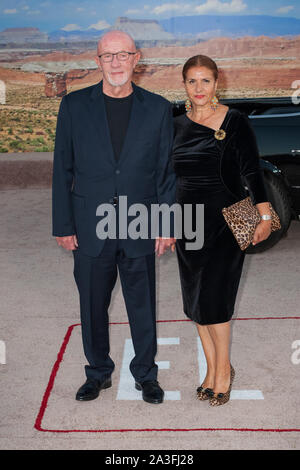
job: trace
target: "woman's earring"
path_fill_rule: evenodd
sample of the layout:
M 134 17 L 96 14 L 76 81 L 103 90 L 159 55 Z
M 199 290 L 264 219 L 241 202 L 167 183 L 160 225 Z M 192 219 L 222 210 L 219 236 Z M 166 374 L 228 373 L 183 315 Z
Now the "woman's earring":
M 192 106 L 190 99 L 186 99 L 185 104 L 185 108 L 186 112 L 189 112 L 191 110 Z
M 212 98 L 211 103 L 211 107 L 214 111 L 215 110 L 217 109 L 219 105 L 219 101 L 216 95 Z

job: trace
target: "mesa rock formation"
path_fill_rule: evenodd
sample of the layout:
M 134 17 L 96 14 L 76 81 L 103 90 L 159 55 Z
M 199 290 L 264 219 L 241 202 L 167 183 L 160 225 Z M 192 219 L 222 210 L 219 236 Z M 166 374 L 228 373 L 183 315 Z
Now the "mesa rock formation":
M 30 43 L 45 43 L 48 39 L 48 35 L 45 33 L 40 31 L 39 28 L 33 27 L 26 27 L 22 28 L 7 28 L 0 32 L 0 44 L 15 43 L 23 44 Z
M 169 91 L 183 91 L 181 72 L 182 66 L 187 58 L 200 53 L 208 55 L 216 60 L 220 70 L 220 87 L 231 92 L 243 92 L 245 97 L 250 90 L 256 90 L 263 94 L 269 95 L 278 91 L 291 89 L 292 82 L 300 79 L 300 36 L 290 38 L 284 37 L 245 37 L 236 39 L 226 38 L 215 38 L 189 46 L 172 46 L 141 48 L 142 59 L 135 69 L 134 81 L 139 85 L 167 96 Z M 94 59 L 96 54 L 96 50 L 70 50 L 60 51 L 52 50 L 39 53 L 28 49 L 28 56 L 24 51 L 10 50 L 0 50 L 0 79 L 6 82 L 45 84 L 45 93 L 47 97 L 62 96 L 71 89 L 84 87 L 99 81 L 102 77 Z
M 125 17 L 118 17 L 113 25 L 112 29 L 120 30 L 126 32 L 132 36 L 134 40 L 155 40 L 169 40 L 174 38 L 173 34 L 166 32 L 159 23 L 155 20 L 148 20 L 132 19 Z

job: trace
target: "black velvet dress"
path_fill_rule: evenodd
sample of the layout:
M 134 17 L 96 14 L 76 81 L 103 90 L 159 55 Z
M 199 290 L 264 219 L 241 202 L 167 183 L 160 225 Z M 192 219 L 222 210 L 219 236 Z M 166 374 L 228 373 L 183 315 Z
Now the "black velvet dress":
M 228 206 L 237 201 L 233 194 L 225 187 L 220 176 L 220 159 L 222 142 L 215 138 L 215 132 L 212 128 L 193 122 L 184 114 L 174 118 L 173 166 L 177 177 L 176 200 L 182 207 L 184 213 L 183 204 L 193 204 L 193 217 L 195 217 L 195 204 L 204 204 L 204 243 L 201 249 L 193 250 L 186 250 L 185 243 L 192 242 L 184 237 L 184 229 L 182 239 L 177 239 L 176 248 L 178 259 L 183 301 L 183 310 L 190 319 L 201 325 L 222 323 L 229 321 L 232 317 L 245 255 L 240 249 L 235 239 L 227 225 L 221 211 L 223 207 Z M 228 110 L 221 128 L 224 128 L 232 110 Z M 193 228 L 197 227 L 194 220 Z

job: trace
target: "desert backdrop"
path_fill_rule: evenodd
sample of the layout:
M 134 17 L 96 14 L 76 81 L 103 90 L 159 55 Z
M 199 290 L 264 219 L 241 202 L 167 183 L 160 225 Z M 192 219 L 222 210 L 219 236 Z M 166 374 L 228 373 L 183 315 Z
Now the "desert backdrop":
M 97 83 L 102 78 L 94 60 L 97 40 L 107 29 L 121 29 L 131 33 L 142 53 L 142 58 L 135 71 L 134 78 L 135 83 L 149 90 L 160 94 L 172 101 L 185 99 L 181 74 L 182 67 L 187 58 L 200 53 L 211 56 L 217 63 L 220 69 L 219 92 L 220 97 L 258 97 L 291 96 L 293 83 L 300 78 L 300 19 L 290 28 L 293 34 L 286 34 L 290 29 L 283 30 L 283 35 L 276 35 L 276 23 L 270 33 L 271 22 L 265 25 L 266 35 L 260 34 L 263 28 L 259 22 L 250 27 L 244 26 L 245 16 L 241 22 L 242 31 L 235 30 L 237 21 L 229 24 L 228 16 L 224 29 L 200 30 L 201 18 L 195 23 L 194 18 L 185 21 L 177 32 L 166 23 L 150 20 L 131 19 L 126 17 L 117 17 L 114 24 L 101 30 L 89 31 L 56 31 L 48 35 L 37 27 L 5 27 L 0 33 L 0 78 L 2 86 L 2 98 L 0 97 L 0 152 L 53 151 L 56 121 L 60 100 L 63 95 L 77 89 Z

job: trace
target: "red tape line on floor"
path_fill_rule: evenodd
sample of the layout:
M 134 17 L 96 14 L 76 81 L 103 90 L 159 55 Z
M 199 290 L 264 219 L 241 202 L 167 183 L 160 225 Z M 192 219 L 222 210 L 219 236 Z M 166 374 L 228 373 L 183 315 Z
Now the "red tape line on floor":
M 77 326 L 82 325 L 80 324 L 74 324 L 69 327 L 65 336 L 61 347 L 57 356 L 57 359 L 52 369 L 48 384 L 44 394 L 40 408 L 34 426 L 35 429 L 42 432 L 61 433 L 81 433 L 98 433 L 121 432 L 175 432 L 208 431 L 226 431 L 249 432 L 300 432 L 300 428 L 283 429 L 281 428 L 192 428 L 194 429 L 177 428 L 131 429 L 122 429 L 98 430 L 94 429 L 90 430 L 83 430 L 77 429 L 73 430 L 51 429 L 46 429 L 42 428 L 42 421 L 48 405 L 48 401 L 53 387 L 55 379 L 73 330 Z M 296 319 L 300 319 L 300 317 L 271 317 L 249 318 L 233 318 L 232 321 L 251 320 L 275 320 Z M 158 320 L 157 323 L 178 322 L 192 321 L 188 319 L 183 320 Z M 128 322 L 111 322 L 110 325 L 119 325 L 124 324 L 128 325 Z

